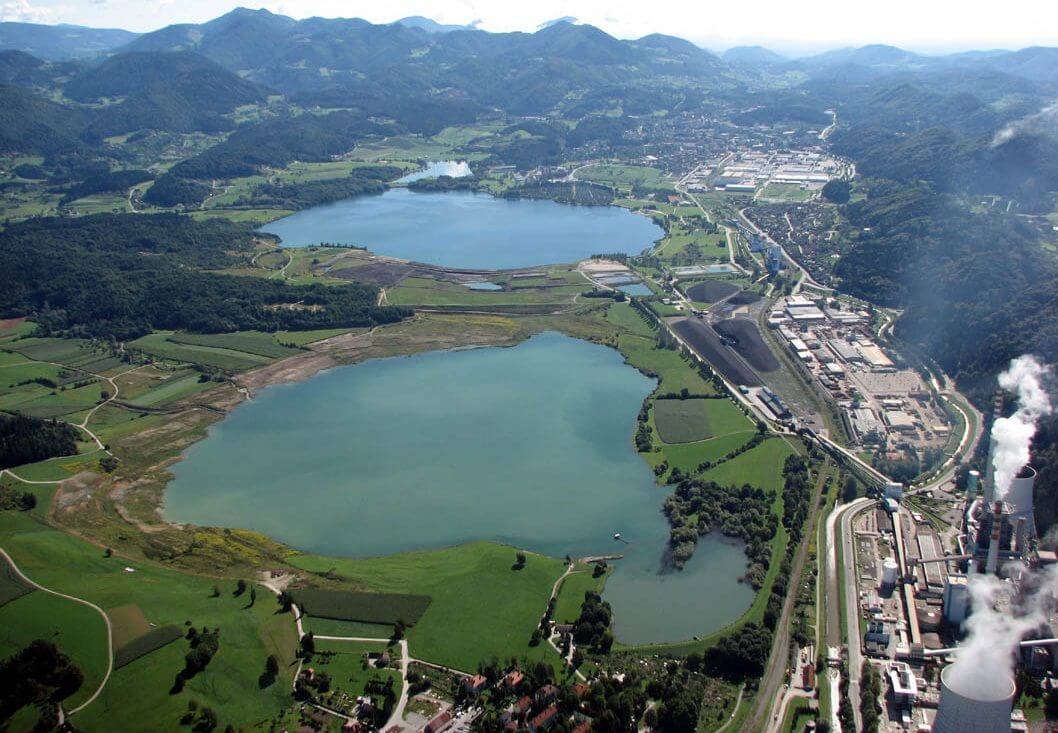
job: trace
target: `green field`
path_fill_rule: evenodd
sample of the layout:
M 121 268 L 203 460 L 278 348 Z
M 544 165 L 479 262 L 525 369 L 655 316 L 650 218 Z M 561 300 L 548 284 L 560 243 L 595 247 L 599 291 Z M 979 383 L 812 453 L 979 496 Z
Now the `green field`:
M 658 389 L 659 393 L 678 392 L 686 388 L 689 392 L 697 394 L 711 394 L 715 389 L 698 374 L 676 350 L 656 348 L 656 340 L 623 334 L 619 338 L 618 348 L 630 364 L 645 373 L 658 379 L 660 383 Z
M 760 445 L 744 453 L 737 457 L 701 474 L 703 480 L 711 480 L 721 484 L 734 485 L 748 484 L 768 490 L 779 491 L 783 485 L 782 474 L 783 465 L 787 456 L 794 454 L 794 450 L 783 438 L 770 438 Z
M 529 647 L 528 641 L 545 607 L 553 584 L 564 570 L 562 561 L 529 553 L 526 568 L 513 570 L 515 550 L 509 546 L 480 542 L 432 551 L 420 551 L 369 559 L 341 559 L 310 555 L 296 555 L 290 561 L 294 566 L 318 573 L 332 572 L 366 590 L 427 595 L 433 600 L 420 621 L 407 632 L 411 654 L 416 658 L 466 671 L 476 670 L 478 662 L 495 656 L 501 659 L 514 658 L 546 659 L 557 664 L 557 656 L 547 644 Z
M 317 635 L 351 637 L 377 639 L 389 639 L 393 632 L 393 626 L 388 624 L 377 624 L 348 621 L 308 616 L 303 616 L 303 626 L 306 631 L 311 631 Z
M 585 594 L 588 591 L 601 592 L 605 583 L 605 575 L 598 578 L 593 578 L 593 566 L 585 569 L 576 571 L 567 576 L 560 587 L 553 617 L 557 623 L 573 622 L 579 617 Z
M 729 399 L 659 399 L 654 401 L 653 410 L 653 417 L 658 434 L 662 441 L 670 444 L 689 443 L 745 430 L 751 427 L 747 418 Z
M 304 613 L 310 616 L 334 620 L 379 624 L 395 624 L 398 620 L 412 626 L 419 621 L 431 602 L 429 596 L 392 593 L 367 592 L 351 590 L 335 590 L 316 588 L 306 588 L 292 591 L 293 600 Z
M 33 591 L 34 588 L 21 579 L 15 572 L 13 568 L 4 560 L 0 560 L 0 607 Z
M 378 668 L 366 657 L 370 653 L 378 654 L 388 649 L 385 644 L 349 641 L 320 640 L 316 644 L 317 652 L 310 663 L 315 672 L 328 674 L 331 679 L 331 692 L 322 697 L 321 702 L 332 709 L 347 711 L 354 707 L 356 698 L 365 694 L 365 688 L 372 679 L 392 684 L 395 694 L 399 697 L 402 681 L 396 661 L 400 656 L 400 647 L 389 647 L 389 654 L 395 659 L 388 668 Z
M 200 381 L 200 374 L 196 372 L 185 374 L 177 374 L 166 380 L 159 383 L 147 391 L 127 400 L 135 405 L 150 406 L 158 406 L 185 397 L 213 386 L 213 383 Z
M 755 432 L 754 430 L 744 430 L 702 441 L 679 444 L 662 444 L 656 454 L 646 454 L 647 461 L 656 466 L 664 458 L 672 468 L 678 468 L 684 472 L 694 472 L 700 464 L 707 461 L 714 462 L 723 456 L 748 442 Z
M 50 641 L 71 658 L 84 674 L 84 685 L 66 702 L 70 708 L 87 699 L 102 681 L 107 665 L 107 651 L 106 630 L 103 619 L 96 611 L 84 605 L 38 590 L 36 590 L 0 607 L 0 658 L 7 658 L 37 639 Z
M 817 191 L 805 189 L 796 184 L 786 184 L 770 183 L 759 193 L 759 199 L 768 201 L 781 202 L 799 203 L 807 201 L 813 198 L 817 195 Z
M 575 176 L 580 180 L 586 180 L 615 187 L 624 191 L 630 191 L 635 187 L 670 190 L 675 192 L 675 188 L 671 181 L 664 178 L 660 170 L 648 167 L 610 164 L 595 164 L 580 169 Z
M 130 342 L 129 346 L 159 358 L 180 362 L 201 364 L 231 371 L 242 371 L 269 363 L 269 358 L 233 349 L 177 343 L 169 339 L 173 332 L 155 332 Z
M 249 608 L 246 595 L 233 597 L 234 583 L 191 575 L 115 556 L 107 559 L 99 548 L 47 526 L 42 515 L 50 500 L 50 491 L 33 487 L 41 502 L 33 512 L 0 512 L 0 543 L 30 578 L 52 589 L 90 600 L 105 609 L 136 603 L 150 623 L 221 627 L 220 649 L 206 670 L 194 677 L 180 694 L 169 694 L 175 675 L 183 666 L 188 643 L 176 641 L 115 671 L 100 698 L 73 718 L 78 729 L 88 731 L 139 730 L 173 730 L 191 699 L 217 709 L 223 726 L 248 727 L 273 715 L 289 705 L 293 655 L 296 644 L 293 620 L 289 614 L 276 614 L 277 606 L 267 591 L 259 592 L 257 602 Z M 74 657 L 88 678 L 98 680 L 106 664 L 103 618 L 87 607 L 37 591 L 0 608 L 0 627 L 5 635 L 3 654 L 35 638 L 54 638 L 58 645 Z M 265 690 L 258 691 L 257 681 L 269 653 L 280 658 L 280 680 Z M 212 587 L 219 583 L 222 593 L 213 598 Z
M 180 344 L 217 348 L 241 352 L 273 359 L 299 354 L 301 351 L 282 345 L 274 334 L 255 331 L 244 331 L 240 332 L 217 334 L 195 334 L 183 332 L 174 333 L 168 337 L 168 341 Z

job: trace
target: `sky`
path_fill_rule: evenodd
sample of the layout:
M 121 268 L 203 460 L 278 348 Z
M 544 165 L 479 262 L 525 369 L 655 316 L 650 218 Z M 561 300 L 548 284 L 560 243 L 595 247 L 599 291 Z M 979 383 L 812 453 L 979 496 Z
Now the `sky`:
M 443 23 L 471 24 L 490 31 L 532 31 L 549 20 L 566 16 L 597 26 L 619 38 L 634 38 L 656 32 L 679 36 L 718 51 L 736 45 L 760 44 L 785 53 L 804 53 L 842 46 L 887 43 L 922 52 L 944 52 L 973 49 L 1018 48 L 1033 45 L 1058 45 L 1058 2 L 1052 0 L 867 0 L 650 0 L 534 0 L 528 3 L 499 0 L 256 0 L 0 0 L 0 20 L 116 27 L 145 32 L 173 23 L 207 21 L 237 6 L 263 8 L 293 17 L 360 17 L 376 23 L 387 23 L 409 15 L 422 15 Z

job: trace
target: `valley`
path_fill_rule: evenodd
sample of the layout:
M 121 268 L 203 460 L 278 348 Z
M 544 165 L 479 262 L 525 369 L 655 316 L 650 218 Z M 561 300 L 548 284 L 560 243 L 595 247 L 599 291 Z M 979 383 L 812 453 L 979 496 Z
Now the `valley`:
M 1050 49 L 927 56 L 874 45 L 790 59 L 741 48 L 719 56 L 671 35 L 625 40 L 565 19 L 528 33 L 495 33 L 413 19 L 385 25 L 239 9 L 208 23 L 177 25 L 140 35 L 82 29 L 61 40 L 3 25 L 0 52 L 0 680 L 25 680 L 0 692 L 0 730 L 640 731 L 900 730 L 944 720 L 940 663 L 964 634 L 940 599 L 974 555 L 959 544 L 1007 521 L 1005 556 L 1035 572 L 1051 557 L 1056 506 L 1053 416 L 1039 408 L 1037 441 L 1022 446 L 1036 478 L 1033 529 L 973 498 L 978 480 L 994 491 L 988 429 L 1016 409 L 1017 387 L 995 376 L 1021 353 L 1055 361 L 1056 139 L 1029 123 L 1058 88 Z M 1051 676 L 1032 658 L 1012 710 L 1045 725 Z M 908 663 L 925 695 L 902 698 Z

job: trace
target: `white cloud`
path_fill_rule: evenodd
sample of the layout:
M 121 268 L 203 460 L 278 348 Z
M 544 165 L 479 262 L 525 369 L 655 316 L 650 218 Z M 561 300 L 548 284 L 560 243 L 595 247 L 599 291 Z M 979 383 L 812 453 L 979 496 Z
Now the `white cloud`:
M 51 8 L 32 5 L 28 0 L 4 0 L 0 6 L 0 21 L 7 21 L 37 23 L 48 23 L 55 22 L 55 11 Z

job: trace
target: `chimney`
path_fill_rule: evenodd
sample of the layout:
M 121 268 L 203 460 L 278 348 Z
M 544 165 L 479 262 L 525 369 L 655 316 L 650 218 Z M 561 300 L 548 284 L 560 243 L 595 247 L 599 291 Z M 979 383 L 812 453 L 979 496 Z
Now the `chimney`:
M 996 574 L 998 565 L 998 556 L 1000 547 L 1000 543 L 1002 519 L 1002 502 L 997 501 L 994 505 L 994 511 L 992 528 L 985 568 L 986 574 Z
M 1022 516 L 1017 517 L 1014 538 L 1014 551 L 1018 554 L 1024 557 L 1028 551 L 1028 527 L 1026 517 Z

